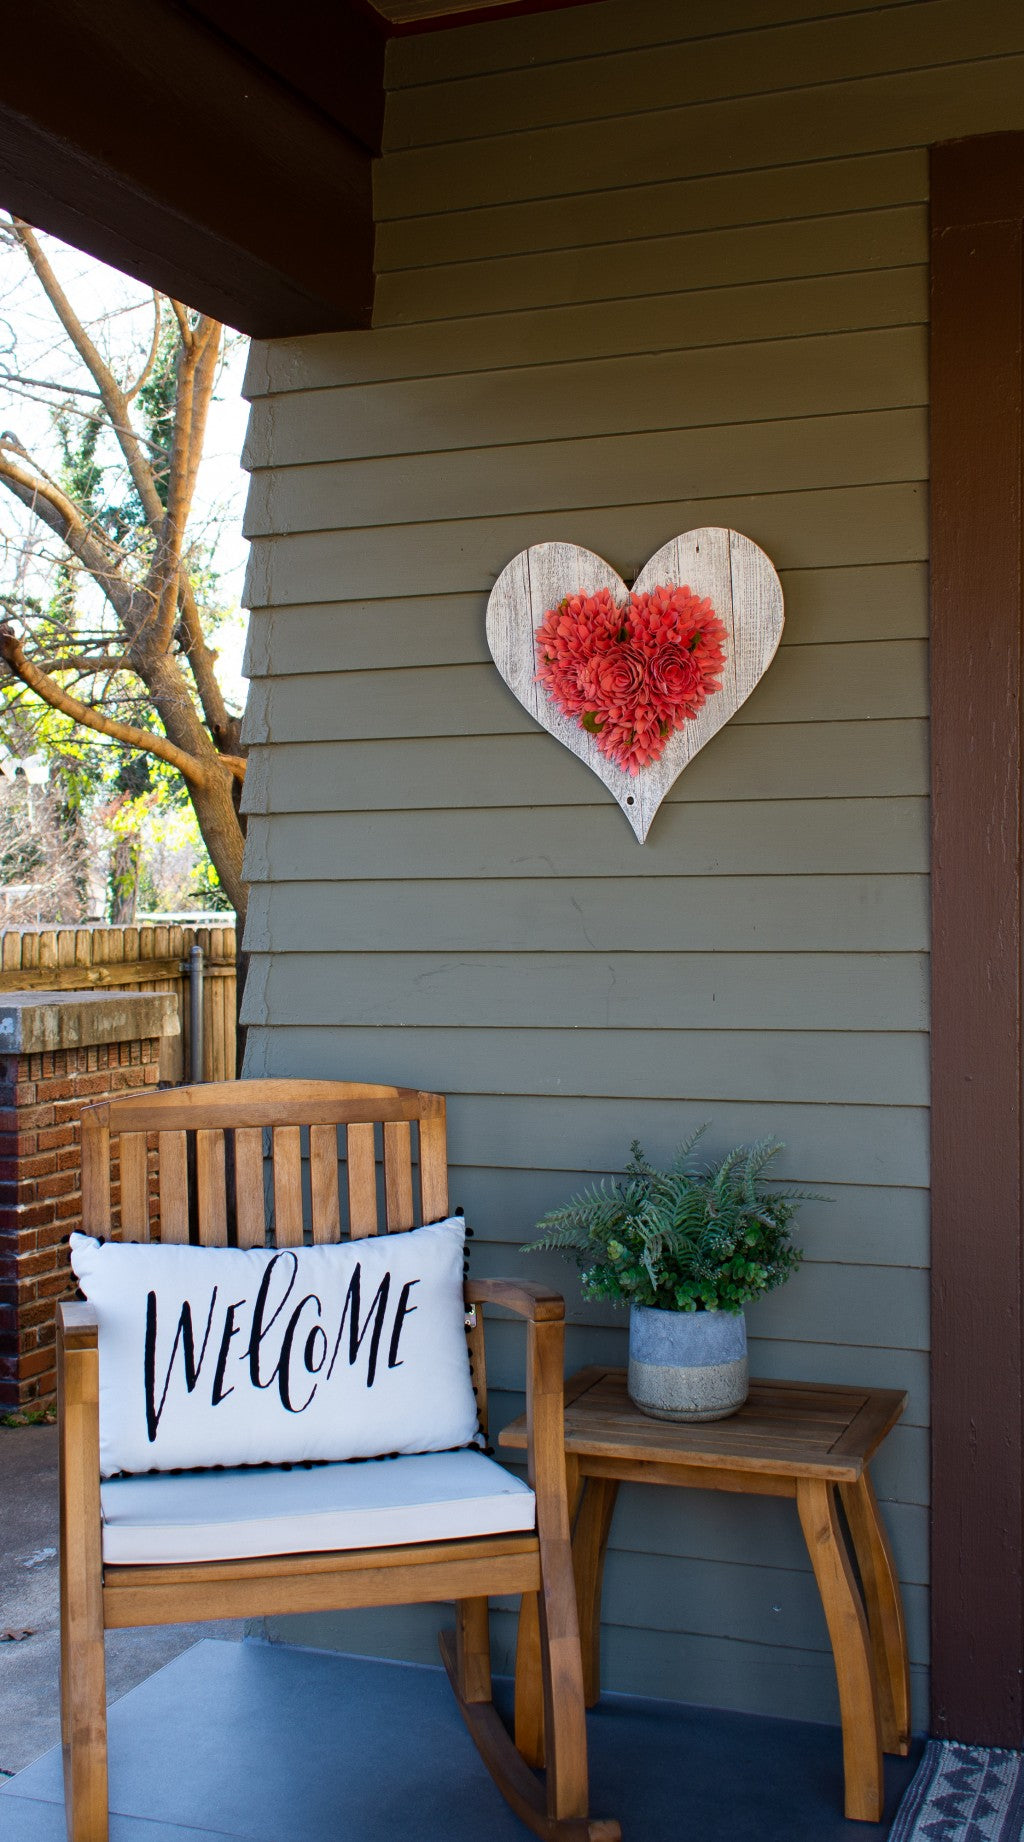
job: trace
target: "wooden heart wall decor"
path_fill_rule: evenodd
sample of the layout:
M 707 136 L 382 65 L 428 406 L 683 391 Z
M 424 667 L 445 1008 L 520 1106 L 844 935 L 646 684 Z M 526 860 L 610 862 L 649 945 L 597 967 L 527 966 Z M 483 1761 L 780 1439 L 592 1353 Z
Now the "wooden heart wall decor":
M 487 636 L 494 662 L 507 685 L 534 720 L 588 765 L 615 797 L 641 843 L 645 840 L 656 811 L 683 769 L 747 699 L 773 659 L 784 627 L 781 581 L 767 555 L 747 537 L 723 527 L 694 529 L 668 542 L 643 568 L 630 590 L 608 563 L 589 550 L 563 542 L 538 545 L 520 553 L 502 571 L 487 602 Z

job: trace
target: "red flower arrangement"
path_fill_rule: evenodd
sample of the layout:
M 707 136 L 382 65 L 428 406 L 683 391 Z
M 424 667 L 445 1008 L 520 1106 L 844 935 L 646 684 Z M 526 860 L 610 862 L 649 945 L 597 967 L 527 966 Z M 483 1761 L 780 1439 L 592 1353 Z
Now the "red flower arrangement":
M 689 588 L 664 585 L 642 593 L 631 592 L 626 608 L 616 604 L 608 587 L 589 595 L 569 595 L 546 613 L 536 633 L 539 668 L 535 677 L 559 708 L 595 737 L 600 752 L 631 775 L 660 758 L 672 733 L 685 721 L 694 719 L 710 695 L 720 690 L 727 632 L 708 599 L 695 596 Z

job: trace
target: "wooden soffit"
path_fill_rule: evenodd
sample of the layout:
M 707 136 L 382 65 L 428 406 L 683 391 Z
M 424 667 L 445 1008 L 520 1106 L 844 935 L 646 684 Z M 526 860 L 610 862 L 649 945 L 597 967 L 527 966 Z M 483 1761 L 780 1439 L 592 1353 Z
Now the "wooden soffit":
M 344 1 L 290 0 L 285 10 L 253 6 L 250 0 L 144 0 L 53 0 L 6 11 L 0 75 L 0 204 L 43 229 L 250 334 L 268 336 L 368 325 L 373 305 L 371 160 L 382 123 L 385 26 L 367 8 Z
M 582 4 L 590 4 L 593 0 L 368 0 L 368 4 L 377 15 L 387 22 L 393 34 L 436 29 L 491 19 L 504 19 L 518 14 L 544 12 Z
M 388 36 L 578 3 L 582 0 L 321 0 L 290 0 L 282 7 L 251 0 L 51 0 L 6 9 L 0 75 L 0 207 L 250 335 L 270 337 L 367 326 L 373 307 L 372 159 L 380 149 L 384 110 L 384 59 Z

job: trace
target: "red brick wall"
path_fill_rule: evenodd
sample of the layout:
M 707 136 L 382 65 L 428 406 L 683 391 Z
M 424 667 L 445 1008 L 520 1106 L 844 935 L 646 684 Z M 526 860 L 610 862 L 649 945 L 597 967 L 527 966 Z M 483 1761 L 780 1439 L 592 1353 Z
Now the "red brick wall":
M 0 1411 L 46 1402 L 56 1393 L 54 1319 L 56 1302 L 75 1293 L 65 1240 L 81 1222 L 81 1161 L 78 1117 L 84 1103 L 158 1084 L 160 1038 L 137 1041 L 26 1055 L 0 1055 Z

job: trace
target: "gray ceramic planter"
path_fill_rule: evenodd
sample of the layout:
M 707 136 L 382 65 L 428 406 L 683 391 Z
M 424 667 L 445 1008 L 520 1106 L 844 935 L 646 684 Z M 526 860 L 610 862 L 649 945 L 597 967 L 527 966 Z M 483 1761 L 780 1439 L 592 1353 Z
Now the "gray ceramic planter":
M 723 1418 L 737 1411 L 747 1399 L 748 1375 L 745 1314 L 720 1311 L 676 1312 L 633 1305 L 630 1310 L 628 1393 L 641 1411 L 655 1418 L 677 1421 L 702 1421 Z

